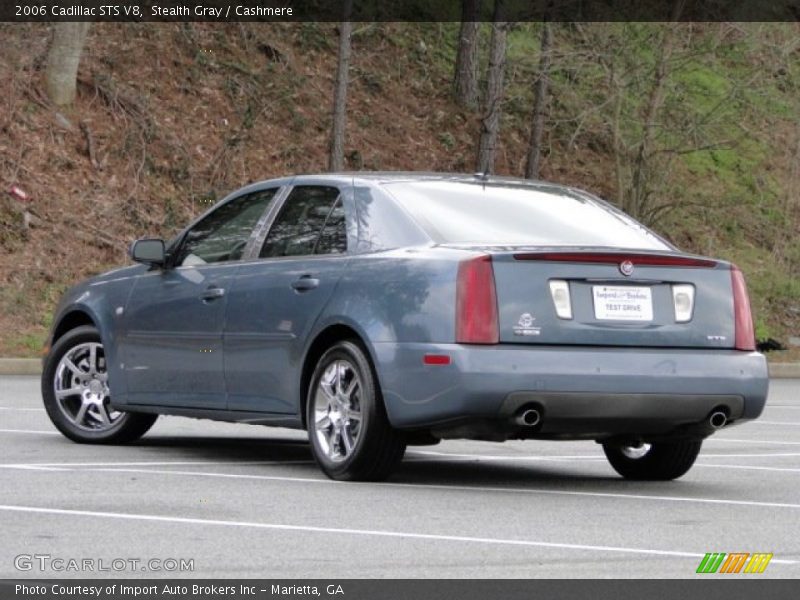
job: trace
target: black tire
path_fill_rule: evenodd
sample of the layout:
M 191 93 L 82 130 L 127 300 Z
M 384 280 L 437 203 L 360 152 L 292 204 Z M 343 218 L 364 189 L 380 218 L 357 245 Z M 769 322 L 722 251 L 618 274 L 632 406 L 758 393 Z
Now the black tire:
M 341 341 L 330 348 L 320 358 L 311 377 L 306 400 L 306 414 L 309 439 L 315 460 L 326 475 L 332 479 L 346 481 L 379 481 L 388 478 L 405 453 L 406 444 L 403 434 L 390 425 L 374 370 L 365 351 L 354 341 Z M 350 437 L 352 447 L 346 455 L 334 458 L 328 448 L 344 448 L 344 435 L 350 435 L 342 431 L 338 444 L 328 444 L 329 437 L 323 430 L 318 431 L 316 417 L 325 418 L 325 403 L 327 398 L 319 388 L 322 379 L 330 369 L 336 369 L 335 364 L 344 364 L 351 366 L 359 381 L 358 387 L 353 386 L 352 403 L 357 404 L 360 415 L 355 441 Z M 334 430 L 331 404 L 327 404 L 327 414 L 331 435 Z M 320 399 L 320 410 L 315 410 L 318 394 Z M 351 425 L 340 425 L 349 432 Z
M 641 457 L 633 458 L 626 454 L 623 446 L 608 444 L 603 445 L 604 452 L 611 466 L 626 479 L 663 481 L 676 479 L 688 472 L 695 462 L 702 445 L 702 440 L 676 440 L 678 441 L 653 443 Z
M 79 443 L 102 444 L 119 444 L 136 440 L 146 433 L 156 421 L 158 415 L 122 412 L 118 411 L 110 412 L 106 409 L 105 415 L 114 418 L 106 425 L 90 415 L 81 419 L 85 426 L 77 425 L 75 419 L 70 417 L 70 406 L 80 407 L 81 403 L 80 397 L 76 395 L 71 397 L 62 405 L 56 398 L 56 377 L 71 379 L 77 381 L 77 376 L 74 372 L 59 368 L 62 359 L 70 353 L 88 344 L 99 344 L 97 353 L 102 353 L 102 343 L 97 329 L 92 326 L 80 326 L 64 334 L 53 346 L 45 362 L 41 382 L 41 390 L 45 409 L 50 419 L 59 431 L 68 438 Z M 110 394 L 104 393 L 102 402 L 107 407 Z M 105 390 L 111 389 L 106 375 Z M 97 363 L 105 365 L 104 354 Z M 80 371 L 89 367 L 76 365 Z M 87 371 L 85 379 L 93 379 Z

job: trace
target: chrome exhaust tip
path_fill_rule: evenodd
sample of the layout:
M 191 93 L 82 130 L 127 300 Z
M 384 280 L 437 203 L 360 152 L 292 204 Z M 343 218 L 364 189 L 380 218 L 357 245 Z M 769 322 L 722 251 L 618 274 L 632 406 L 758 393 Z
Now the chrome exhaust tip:
M 709 423 L 713 429 L 720 429 L 726 424 L 728 419 L 726 413 L 719 411 L 715 411 L 710 415 L 709 419 Z
M 541 420 L 541 416 L 538 410 L 534 409 L 527 409 L 520 412 L 515 418 L 515 423 L 521 426 L 530 427 L 534 427 L 539 424 Z

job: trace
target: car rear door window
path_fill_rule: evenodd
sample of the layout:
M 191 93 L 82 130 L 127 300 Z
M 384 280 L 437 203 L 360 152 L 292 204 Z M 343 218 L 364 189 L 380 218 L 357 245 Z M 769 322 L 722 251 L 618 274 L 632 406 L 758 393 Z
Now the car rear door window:
M 335 187 L 323 186 L 297 186 L 289 195 L 274 222 L 259 254 L 261 258 L 345 253 L 347 249 L 345 216 L 339 190 Z
M 328 216 L 325 224 L 322 229 L 315 248 L 314 254 L 344 254 L 347 250 L 347 237 L 345 213 L 342 201 L 340 196 L 336 201 Z
M 238 197 L 219 207 L 191 228 L 184 237 L 174 262 L 178 266 L 196 265 L 236 260 L 241 258 L 254 227 L 276 193 L 277 188 L 271 188 Z

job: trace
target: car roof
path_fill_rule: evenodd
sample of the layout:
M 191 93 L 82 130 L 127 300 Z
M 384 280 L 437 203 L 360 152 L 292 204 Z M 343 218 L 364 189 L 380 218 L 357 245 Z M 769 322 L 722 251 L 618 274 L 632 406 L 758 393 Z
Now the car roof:
M 446 172 L 402 171 L 359 171 L 345 172 L 325 172 L 301 174 L 256 182 L 252 186 L 297 184 L 308 183 L 317 183 L 321 180 L 349 183 L 376 184 L 421 181 L 446 181 L 470 183 L 480 182 L 488 184 L 496 183 L 523 185 L 545 190 L 579 191 L 572 187 L 545 181 L 477 173 L 473 174 Z

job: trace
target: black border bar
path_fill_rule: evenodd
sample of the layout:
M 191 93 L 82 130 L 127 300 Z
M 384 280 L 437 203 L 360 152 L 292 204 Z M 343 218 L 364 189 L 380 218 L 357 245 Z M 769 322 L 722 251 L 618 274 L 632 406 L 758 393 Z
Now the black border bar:
M 248 21 L 281 22 L 304 21 L 335 22 L 343 20 L 344 8 L 348 0 L 1 0 L 0 5 L 0 21 L 11 22 L 72 21 L 135 22 L 225 22 Z M 675 20 L 686 22 L 795 22 L 800 20 L 800 0 L 481 0 L 477 21 L 492 21 L 495 1 L 502 1 L 505 20 L 511 22 L 551 21 L 558 22 L 662 22 Z M 461 20 L 461 0 L 350 0 L 352 4 L 351 21 L 457 22 Z
M 752 600 L 782 600 L 796 597 L 797 581 L 764 579 L 754 576 L 723 577 L 717 576 L 701 576 L 693 580 L 593 580 L 589 579 L 559 580 L 552 579 L 532 580 L 501 579 L 497 580 L 411 580 L 407 579 L 383 580 L 343 579 L 339 580 L 231 579 L 150 579 L 88 579 L 0 580 L 0 596 L 5 600 L 284 600 L 440 600 L 448 598 L 463 600 L 547 600 L 551 599 L 612 600 Z M 120 594 L 123 585 L 142 589 L 155 587 L 155 593 Z M 16 585 L 43 587 L 44 593 L 20 593 Z M 87 590 L 79 593 L 63 593 L 71 588 Z M 164 593 L 165 586 L 179 592 L 171 594 Z M 95 588 L 101 588 L 101 594 L 92 593 Z M 112 586 L 116 586 L 117 593 L 110 592 Z M 548 567 L 542 565 L 543 575 Z M 686 573 L 676 572 L 677 577 Z

